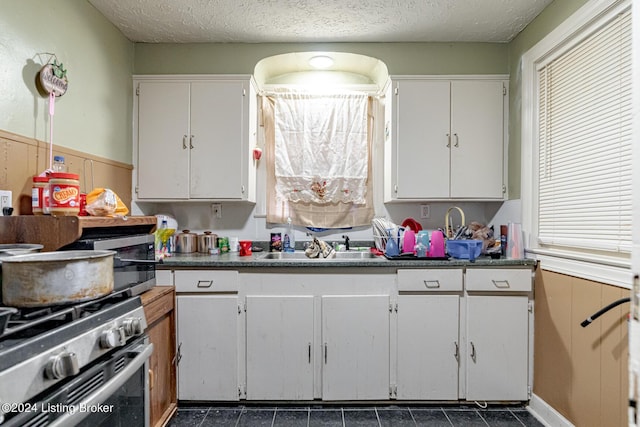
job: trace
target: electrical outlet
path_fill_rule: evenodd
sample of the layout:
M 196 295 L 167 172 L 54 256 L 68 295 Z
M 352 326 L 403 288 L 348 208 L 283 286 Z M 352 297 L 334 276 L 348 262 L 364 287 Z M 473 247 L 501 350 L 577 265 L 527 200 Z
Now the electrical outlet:
M 430 205 L 420 205 L 420 218 L 422 219 L 426 219 L 430 218 Z
M 10 208 L 12 204 L 12 191 L 2 190 L 0 190 L 0 216 L 3 215 L 2 210 L 4 208 Z
M 222 208 L 221 204 L 217 204 L 215 203 L 211 205 L 212 210 L 212 214 L 217 218 L 222 218 Z

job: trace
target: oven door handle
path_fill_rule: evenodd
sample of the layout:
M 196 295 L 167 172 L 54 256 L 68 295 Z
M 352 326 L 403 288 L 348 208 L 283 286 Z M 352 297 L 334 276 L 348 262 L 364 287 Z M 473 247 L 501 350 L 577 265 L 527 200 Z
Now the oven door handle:
M 114 256 L 114 267 L 119 267 L 124 266 L 122 265 L 126 263 L 131 264 L 154 264 L 152 265 L 161 264 L 161 260 L 151 260 L 131 259 L 121 258 L 116 256 L 115 258 Z
M 97 390 L 88 396 L 81 402 L 74 406 L 79 407 L 89 407 L 92 405 L 101 405 L 133 376 L 136 371 L 140 369 L 151 355 L 153 351 L 153 344 L 150 343 L 141 345 L 131 350 L 132 353 L 139 353 L 130 363 L 114 377 Z M 78 410 L 73 413 L 68 412 L 48 424 L 49 427 L 72 427 L 77 425 L 83 419 L 92 412 Z

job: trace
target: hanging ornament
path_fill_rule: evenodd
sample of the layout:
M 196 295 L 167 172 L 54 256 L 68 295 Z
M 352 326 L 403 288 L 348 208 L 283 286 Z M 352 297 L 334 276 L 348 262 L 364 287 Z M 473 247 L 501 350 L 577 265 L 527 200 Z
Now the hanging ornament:
M 54 59 L 53 63 L 48 63 L 39 71 L 39 80 L 42 87 L 48 94 L 54 94 L 57 98 L 65 94 L 68 87 L 67 71 L 63 66 L 62 62 L 58 63 L 57 59 L 54 55 Z

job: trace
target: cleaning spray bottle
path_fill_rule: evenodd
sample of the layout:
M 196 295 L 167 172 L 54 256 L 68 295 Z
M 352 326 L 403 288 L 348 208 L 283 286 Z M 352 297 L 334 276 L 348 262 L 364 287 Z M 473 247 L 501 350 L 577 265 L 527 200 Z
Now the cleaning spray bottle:
M 291 218 L 289 216 L 287 219 L 287 228 L 286 232 L 284 236 L 284 252 L 295 252 L 295 240 L 293 227 Z

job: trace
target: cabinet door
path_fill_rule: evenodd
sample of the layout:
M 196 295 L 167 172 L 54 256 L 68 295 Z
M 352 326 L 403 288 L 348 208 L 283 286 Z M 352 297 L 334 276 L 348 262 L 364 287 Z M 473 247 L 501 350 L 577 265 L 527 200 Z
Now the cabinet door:
M 238 400 L 238 299 L 236 295 L 177 295 L 177 319 L 178 341 L 181 357 L 178 367 L 178 399 L 183 400 L 214 400 L 229 401 Z
M 450 105 L 450 83 L 446 81 L 408 80 L 398 80 L 397 85 L 396 103 L 394 113 L 396 123 L 394 127 L 396 140 L 396 197 L 400 199 L 449 198 L 449 153 Z
M 451 155 L 451 198 L 488 198 L 503 199 L 504 107 L 503 83 L 499 81 L 452 81 L 451 86 L 451 130 L 452 134 Z
M 246 115 L 244 113 L 246 93 L 245 82 L 233 80 L 191 82 L 191 147 L 190 194 L 191 198 L 201 198 L 238 199 L 242 198 L 242 177 L 246 167 L 243 162 L 243 148 L 244 128 L 248 128 L 248 124 L 243 122 Z
M 247 400 L 313 400 L 313 340 L 314 304 L 313 296 L 246 296 L 247 352 Z
M 189 123 L 189 83 L 179 82 L 141 82 L 139 86 L 138 105 L 138 150 L 137 161 L 138 199 L 186 199 L 189 195 L 189 152 L 188 145 Z
M 529 340 L 528 323 L 528 296 L 503 296 L 474 295 L 467 297 L 467 355 L 466 400 L 528 400 L 528 344 Z
M 397 354 L 397 399 L 434 400 L 458 400 L 459 351 L 458 344 L 459 318 L 459 295 L 408 295 L 398 297 L 398 312 L 397 335 L 398 339 Z
M 322 296 L 322 400 L 349 400 L 388 399 L 390 383 L 389 378 L 389 295 L 377 295 L 373 296 Z

